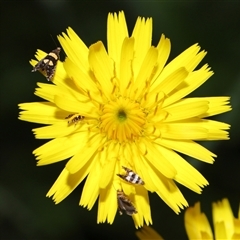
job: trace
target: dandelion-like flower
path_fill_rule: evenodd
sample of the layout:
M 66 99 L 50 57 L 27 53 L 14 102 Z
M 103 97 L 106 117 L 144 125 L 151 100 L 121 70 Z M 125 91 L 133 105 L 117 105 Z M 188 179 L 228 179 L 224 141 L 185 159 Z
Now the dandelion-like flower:
M 159 234 L 159 233 L 155 231 L 152 227 L 144 225 L 140 230 L 136 231 L 136 234 L 139 240 L 164 240 L 164 238 L 160 235 Z
M 213 217 L 214 235 L 211 229 L 209 222 L 205 214 L 201 213 L 200 206 L 200 202 L 196 203 L 194 207 L 190 207 L 186 209 L 184 217 L 185 219 L 185 227 L 189 240 L 208 240 L 206 239 L 213 240 L 227 240 L 240 239 L 240 207 L 239 205 L 238 218 L 235 218 L 231 209 L 228 199 L 225 198 L 221 201 L 213 203 L 212 213 L 213 211 Z M 141 240 L 153 239 L 156 240 L 162 240 L 163 238 L 152 228 L 148 226 L 144 225 L 141 229 L 136 232 L 137 237 Z
M 198 239 L 222 240 L 223 239 L 229 240 L 236 239 L 240 239 L 240 208 L 239 206 L 238 218 L 234 218 L 234 216 L 229 203 L 228 199 L 224 199 L 221 201 L 213 203 L 212 213 L 213 211 L 213 217 L 214 235 L 211 229 L 209 222 L 205 214 L 201 213 L 200 206 L 199 202 L 194 205 L 194 207 L 190 207 L 186 210 L 185 215 L 185 226 L 186 230 L 189 240 Z
M 177 213 L 188 204 L 175 182 L 177 182 L 196 192 L 201 194 L 201 188 L 208 184 L 206 179 L 176 152 L 179 152 L 208 163 L 213 163 L 215 155 L 194 140 L 227 140 L 229 125 L 221 122 L 206 119 L 207 117 L 225 112 L 231 109 L 228 103 L 229 97 L 184 98 L 206 81 L 213 73 L 207 64 L 196 70 L 197 66 L 207 53 L 196 44 L 190 47 L 173 60 L 167 64 L 168 57 L 170 52 L 170 40 L 162 35 L 156 47 L 151 46 L 152 30 L 152 19 L 138 18 L 131 36 L 129 36 L 124 13 L 108 15 L 107 33 L 108 51 L 100 40 L 88 48 L 70 27 L 58 38 L 67 56 L 64 62 L 58 61 L 52 84 L 39 83 L 35 94 L 47 101 L 20 104 L 20 119 L 48 125 L 44 127 L 33 129 L 36 138 L 52 140 L 33 151 L 39 166 L 53 163 L 70 158 L 62 172 L 47 194 L 48 197 L 52 196 L 56 204 L 65 198 L 86 178 L 80 201 L 80 205 L 91 209 L 98 198 L 98 212 L 97 223 L 104 222 L 113 223 L 118 206 L 117 194 L 122 192 L 132 205 L 130 213 L 133 217 L 136 227 L 152 223 L 148 191 L 155 192 Z M 138 185 L 126 181 L 118 176 L 126 174 L 123 167 L 130 169 L 140 177 L 145 184 Z M 39 61 L 47 54 L 38 50 L 36 57 Z M 33 59 L 30 63 L 34 66 L 38 62 Z

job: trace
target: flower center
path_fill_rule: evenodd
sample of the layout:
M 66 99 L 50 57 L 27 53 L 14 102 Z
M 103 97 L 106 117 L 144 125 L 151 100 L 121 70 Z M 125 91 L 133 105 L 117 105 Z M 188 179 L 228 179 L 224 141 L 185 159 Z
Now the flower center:
M 119 122 L 123 122 L 127 119 L 127 115 L 123 109 L 122 109 L 118 111 L 118 116 Z
M 143 127 L 146 121 L 146 115 L 141 107 L 139 103 L 130 100 L 125 98 L 119 97 L 115 101 L 111 101 L 104 105 L 100 119 L 100 129 L 102 133 L 105 133 L 108 138 L 112 140 L 117 140 L 120 142 L 132 141 L 138 138 L 142 135 L 143 131 Z

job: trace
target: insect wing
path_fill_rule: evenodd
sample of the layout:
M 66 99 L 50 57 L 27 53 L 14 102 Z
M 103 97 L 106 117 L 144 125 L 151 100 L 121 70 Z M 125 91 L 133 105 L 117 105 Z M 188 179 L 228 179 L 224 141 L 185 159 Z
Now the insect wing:
M 122 191 L 118 191 L 117 193 L 118 207 L 120 215 L 122 215 L 122 211 L 124 210 L 125 211 L 127 215 L 132 216 L 132 215 L 137 213 L 137 211 L 131 202 L 127 197 Z
M 57 61 L 58 61 L 60 57 L 59 55 L 61 48 L 57 47 L 59 48 L 57 48 L 49 53 L 49 54 L 38 62 L 34 67 L 32 71 L 32 72 L 39 71 L 45 75 L 48 81 L 51 81 L 54 75 L 56 69 Z
M 123 214 L 122 210 L 126 211 L 125 210 L 125 208 L 123 202 L 118 198 L 117 197 L 118 205 L 118 210 L 121 216 Z
M 144 181 L 141 179 L 139 175 L 132 171 L 127 173 L 129 174 L 126 176 L 126 181 L 130 182 L 134 184 L 137 184 L 144 185 Z
M 131 183 L 134 184 L 143 185 L 145 184 L 143 180 L 142 180 L 140 176 L 130 169 L 127 168 L 123 166 L 122 167 L 126 172 L 126 174 L 124 175 L 120 174 L 116 174 L 120 177 L 126 181 Z

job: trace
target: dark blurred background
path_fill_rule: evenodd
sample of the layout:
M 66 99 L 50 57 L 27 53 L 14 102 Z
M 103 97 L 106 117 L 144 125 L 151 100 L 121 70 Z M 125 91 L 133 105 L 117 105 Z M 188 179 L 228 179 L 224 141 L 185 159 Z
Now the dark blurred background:
M 203 143 L 206 147 L 218 155 L 215 164 L 211 165 L 192 159 L 188 159 L 209 181 L 210 185 L 204 189 L 202 195 L 195 194 L 181 185 L 180 188 L 190 205 L 200 200 L 202 208 L 212 222 L 211 207 L 212 202 L 228 197 L 235 215 L 239 205 L 240 181 L 240 156 L 239 152 L 240 129 L 239 125 L 240 83 L 240 1 L 139 1 L 79 1 L 67 0 L 23 1 L 1 1 L 1 53 L 0 57 L 1 77 L 1 130 L 0 195 L 0 239 L 136 239 L 134 225 L 132 219 L 125 215 L 121 216 L 117 214 L 113 225 L 96 223 L 97 217 L 97 203 L 91 211 L 78 206 L 83 183 L 61 203 L 55 206 L 52 200 L 44 197 L 66 163 L 64 162 L 37 168 L 32 151 L 46 141 L 34 139 L 31 129 L 40 126 L 18 120 L 18 103 L 29 102 L 41 100 L 33 94 L 37 82 L 47 82 L 39 73 L 33 74 L 29 62 L 38 48 L 48 52 L 59 46 L 56 36 L 71 26 L 84 42 L 88 46 L 101 39 L 106 45 L 106 24 L 108 12 L 124 10 L 130 34 L 138 16 L 153 17 L 153 45 L 157 44 L 160 34 L 164 33 L 170 39 L 172 44 L 171 59 L 196 42 L 208 52 L 202 63 L 209 63 L 215 73 L 203 86 L 194 92 L 191 96 L 231 96 L 233 111 L 219 116 L 214 119 L 232 124 L 230 132 L 231 139 L 227 141 L 219 141 Z M 186 239 L 183 218 L 184 214 L 177 215 L 155 194 L 150 194 L 150 199 L 152 212 L 153 226 L 165 239 Z M 61 59 L 65 59 L 62 52 Z

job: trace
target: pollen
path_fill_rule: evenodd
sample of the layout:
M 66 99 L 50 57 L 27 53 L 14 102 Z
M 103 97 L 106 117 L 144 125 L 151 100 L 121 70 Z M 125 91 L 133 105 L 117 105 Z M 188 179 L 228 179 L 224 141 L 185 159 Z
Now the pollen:
M 117 140 L 120 142 L 132 141 L 142 136 L 145 123 L 146 123 L 146 114 L 144 110 L 139 103 L 127 98 L 119 97 L 114 101 L 112 101 L 104 105 L 100 119 L 100 126 L 101 132 L 106 134 L 107 138 L 110 140 Z

